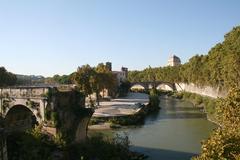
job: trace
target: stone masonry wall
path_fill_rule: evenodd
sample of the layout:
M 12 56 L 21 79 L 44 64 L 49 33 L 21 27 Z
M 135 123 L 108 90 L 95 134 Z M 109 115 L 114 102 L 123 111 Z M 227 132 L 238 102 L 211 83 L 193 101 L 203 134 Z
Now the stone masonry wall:
M 214 98 L 222 97 L 226 97 L 227 93 L 227 91 L 225 90 L 220 90 L 219 88 L 215 88 L 208 86 L 201 87 L 194 85 L 196 84 L 190 83 L 192 84 L 180 83 L 175 83 L 176 89 L 178 91 L 183 91 L 199 94 L 204 96 L 208 96 Z

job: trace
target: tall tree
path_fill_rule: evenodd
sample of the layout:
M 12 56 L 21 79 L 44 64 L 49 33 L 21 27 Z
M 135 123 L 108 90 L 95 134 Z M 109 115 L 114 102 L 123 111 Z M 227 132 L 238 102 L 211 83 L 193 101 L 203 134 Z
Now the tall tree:
M 11 73 L 12 72 L 8 72 L 4 67 L 0 67 L 0 86 L 2 86 L 15 85 L 17 80 L 16 75 Z
M 98 105 L 99 103 L 99 94 L 101 90 L 103 93 L 103 98 L 104 96 L 104 92 L 106 88 L 109 92 L 110 92 L 114 90 L 117 86 L 117 81 L 115 75 L 111 72 L 107 66 L 102 63 L 100 63 L 100 65 L 99 63 L 95 69 L 97 74 L 96 75 L 96 80 L 97 78 L 96 83 L 97 81 L 96 87 L 96 91 L 98 99 L 97 99 L 98 101 Z
M 94 91 L 96 87 L 96 73 L 94 69 L 88 65 L 82 65 L 84 66 L 78 67 L 77 71 L 74 76 L 74 80 L 75 82 L 78 86 L 81 91 L 83 91 L 86 96 L 87 96 L 91 95 Z M 91 96 L 90 97 L 90 101 L 92 101 Z M 92 104 L 91 104 L 92 106 L 94 105 Z

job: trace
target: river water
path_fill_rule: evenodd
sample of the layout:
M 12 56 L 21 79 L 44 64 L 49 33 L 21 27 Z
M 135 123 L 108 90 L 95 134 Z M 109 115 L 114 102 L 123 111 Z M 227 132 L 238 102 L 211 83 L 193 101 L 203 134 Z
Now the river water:
M 193 156 L 199 153 L 201 148 L 201 141 L 209 136 L 210 132 L 217 126 L 207 120 L 205 114 L 188 102 L 172 98 L 162 97 L 161 100 L 160 105 L 162 108 L 159 112 L 148 116 L 145 121 L 144 125 L 137 127 L 125 129 L 118 132 L 126 132 L 129 137 L 131 144 L 131 149 L 145 154 L 149 156 L 149 160 L 189 160 Z

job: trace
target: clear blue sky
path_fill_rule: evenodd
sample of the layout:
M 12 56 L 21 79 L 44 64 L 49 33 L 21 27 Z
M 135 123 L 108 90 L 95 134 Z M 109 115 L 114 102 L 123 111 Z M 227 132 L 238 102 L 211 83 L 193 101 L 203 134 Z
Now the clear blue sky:
M 0 66 L 4 66 L 11 72 L 22 74 L 31 74 L 49 76 L 56 74 L 68 74 L 76 70 L 77 67 L 86 64 L 95 65 L 101 62 L 111 61 L 113 64 L 113 69 L 118 70 L 123 66 L 127 67 L 131 70 L 139 70 L 149 66 L 156 67 L 166 65 L 168 57 L 173 53 L 180 57 L 184 63 L 191 57 L 196 54 L 205 54 L 217 43 L 222 41 L 225 33 L 229 32 L 233 27 L 240 24 L 240 0 L 129 0 L 64 0 L 0 0 Z

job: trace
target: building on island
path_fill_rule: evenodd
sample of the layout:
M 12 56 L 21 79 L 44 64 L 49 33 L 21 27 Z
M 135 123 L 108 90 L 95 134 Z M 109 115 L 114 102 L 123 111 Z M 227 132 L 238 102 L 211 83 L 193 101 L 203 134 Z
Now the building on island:
M 128 68 L 124 67 L 121 68 L 121 71 L 112 71 L 112 63 L 110 62 L 106 62 L 106 65 L 109 70 L 115 75 L 116 75 L 118 83 L 119 86 L 120 84 L 120 83 L 127 80 L 128 74 Z
M 170 57 L 168 61 L 168 66 L 176 66 L 181 65 L 181 61 L 180 58 L 175 55 L 174 55 Z
M 123 82 L 127 80 L 128 70 L 128 68 L 124 67 L 123 68 L 122 66 L 121 71 L 112 71 L 112 73 L 116 75 L 118 83 L 118 85 L 120 85 L 122 81 Z
M 106 62 L 106 64 L 105 64 L 109 71 L 111 71 L 114 76 L 115 74 L 117 81 L 117 85 L 120 86 L 122 82 L 127 81 L 128 75 L 128 68 L 124 67 L 121 68 L 121 71 L 112 71 L 112 63 L 110 62 Z M 103 89 L 100 93 L 100 94 L 102 97 L 111 96 L 111 94 L 108 89 Z

